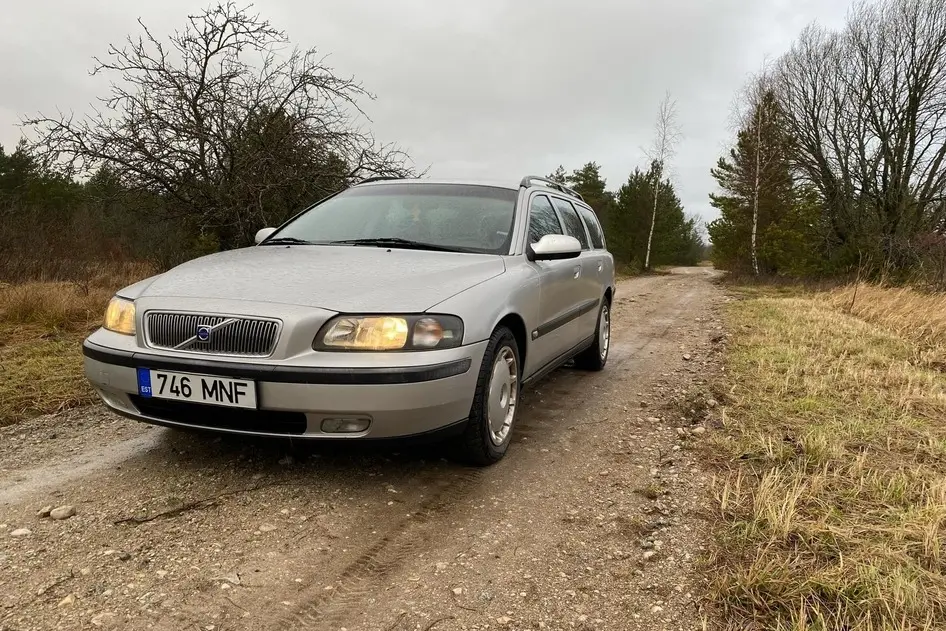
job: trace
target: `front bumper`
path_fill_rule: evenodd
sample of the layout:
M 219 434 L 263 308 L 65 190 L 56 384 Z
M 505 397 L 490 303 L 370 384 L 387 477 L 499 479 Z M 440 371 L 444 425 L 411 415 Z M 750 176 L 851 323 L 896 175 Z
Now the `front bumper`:
M 461 429 L 469 414 L 487 341 L 445 351 L 410 353 L 408 365 L 402 352 L 393 365 L 379 365 L 377 356 L 363 359 L 364 366 L 317 366 L 275 362 L 261 363 L 155 353 L 134 348 L 114 348 L 98 342 L 108 334 L 96 333 L 83 343 L 85 374 L 108 407 L 124 416 L 153 424 L 257 436 L 332 439 L 383 439 L 417 437 Z M 139 397 L 138 393 L 137 368 L 145 368 L 255 380 L 257 384 L 258 410 L 247 410 Z M 323 422 L 339 419 L 368 420 L 368 429 L 355 433 L 323 432 Z

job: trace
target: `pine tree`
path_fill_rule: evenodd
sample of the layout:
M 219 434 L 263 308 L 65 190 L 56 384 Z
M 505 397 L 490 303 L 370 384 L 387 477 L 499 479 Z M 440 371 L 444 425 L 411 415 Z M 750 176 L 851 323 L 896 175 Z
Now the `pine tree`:
M 707 226 L 713 245 L 713 260 L 716 267 L 733 271 L 769 274 L 802 274 L 811 268 L 817 258 L 814 249 L 817 218 L 811 195 L 803 195 L 793 178 L 790 163 L 791 140 L 783 126 L 782 114 L 775 96 L 771 91 L 766 91 L 752 109 L 746 125 L 738 134 L 736 146 L 729 152 L 728 158 L 721 158 L 711 171 L 723 194 L 711 194 L 711 204 L 720 211 L 721 217 Z
M 617 193 L 614 207 L 608 223 L 610 249 L 619 263 L 636 268 L 643 268 L 646 257 L 652 217 L 656 216 L 651 243 L 651 266 L 669 264 L 695 264 L 699 259 L 702 243 L 695 220 L 686 217 L 681 202 L 669 180 L 658 180 L 658 165 L 652 164 L 650 170 L 646 172 L 636 169 Z M 654 199 L 655 185 L 657 189 L 657 210 L 654 216 Z
M 559 183 L 566 184 L 568 177 L 568 175 L 563 165 L 559 165 L 553 172 L 546 176 L 549 179 Z
M 588 162 L 580 169 L 576 169 L 566 177 L 565 184 L 581 194 L 584 200 L 595 212 L 603 226 L 607 226 L 607 220 L 610 210 L 614 204 L 614 197 L 612 193 L 606 190 L 606 181 L 601 177 L 599 164 L 592 162 Z

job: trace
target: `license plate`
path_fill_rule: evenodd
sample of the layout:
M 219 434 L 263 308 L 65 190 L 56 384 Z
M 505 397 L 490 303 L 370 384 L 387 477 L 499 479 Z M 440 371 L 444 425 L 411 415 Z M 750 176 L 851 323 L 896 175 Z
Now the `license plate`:
M 138 394 L 143 397 L 176 400 L 205 404 L 242 408 L 257 409 L 257 397 L 255 381 L 196 374 L 138 368 Z

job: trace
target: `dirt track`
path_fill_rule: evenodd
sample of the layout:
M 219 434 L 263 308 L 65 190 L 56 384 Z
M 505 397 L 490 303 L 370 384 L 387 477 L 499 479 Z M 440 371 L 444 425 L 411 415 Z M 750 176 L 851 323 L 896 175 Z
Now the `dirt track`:
M 707 536 L 700 518 L 705 500 L 705 478 L 688 447 L 700 434 L 682 441 L 676 428 L 701 419 L 681 420 L 677 407 L 664 407 L 712 370 L 720 331 L 713 308 L 722 297 L 704 268 L 685 268 L 671 274 L 621 281 L 613 315 L 612 354 L 606 371 L 592 375 L 564 368 L 524 395 L 524 406 L 508 458 L 487 470 L 464 469 L 441 459 L 435 450 L 409 453 L 293 450 L 287 444 L 223 439 L 179 433 L 122 420 L 93 407 L 0 430 L 0 630 L 106 628 L 218 631 L 232 629 L 406 630 L 411 629 L 701 629 L 699 574 L 692 570 Z M 78 514 L 64 522 L 36 517 L 40 507 L 74 504 Z

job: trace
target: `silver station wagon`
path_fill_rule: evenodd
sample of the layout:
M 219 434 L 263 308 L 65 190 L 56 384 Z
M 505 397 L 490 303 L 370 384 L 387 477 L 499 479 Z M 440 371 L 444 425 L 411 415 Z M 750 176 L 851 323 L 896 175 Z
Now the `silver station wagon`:
M 90 334 L 83 346 L 86 375 L 109 408 L 132 419 L 170 427 L 200 429 L 257 436 L 360 441 L 415 438 L 447 439 L 462 460 L 480 466 L 496 462 L 506 453 L 516 421 L 521 389 L 572 359 L 579 369 L 602 370 L 609 355 L 611 301 L 615 292 L 614 264 L 597 217 L 576 192 L 542 177 L 525 177 L 521 182 L 502 184 L 406 179 L 372 178 L 317 203 L 279 227 L 259 230 L 255 246 L 201 257 L 120 290 L 109 303 L 103 327 Z

